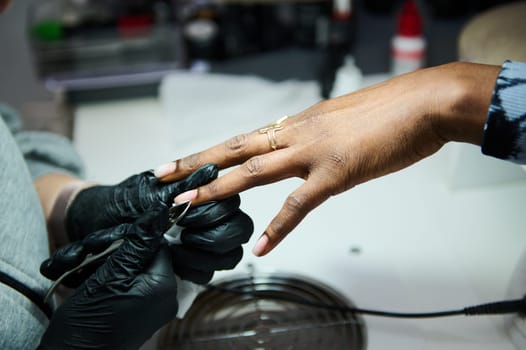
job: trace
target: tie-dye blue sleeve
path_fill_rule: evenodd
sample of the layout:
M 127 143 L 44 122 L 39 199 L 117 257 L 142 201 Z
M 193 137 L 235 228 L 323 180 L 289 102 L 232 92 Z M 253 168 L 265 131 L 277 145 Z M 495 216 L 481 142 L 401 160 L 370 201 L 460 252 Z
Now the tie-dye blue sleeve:
M 503 65 L 496 82 L 485 126 L 483 142 L 481 148 L 484 154 L 522 164 L 526 164 L 526 63 L 518 62 L 506 61 Z

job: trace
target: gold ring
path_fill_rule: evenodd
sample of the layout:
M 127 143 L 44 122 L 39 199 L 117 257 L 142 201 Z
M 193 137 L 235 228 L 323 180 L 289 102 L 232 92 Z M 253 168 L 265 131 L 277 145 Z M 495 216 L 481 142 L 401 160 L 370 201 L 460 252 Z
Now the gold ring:
M 258 133 L 263 134 L 267 134 L 268 141 L 270 146 L 273 150 L 277 150 L 279 148 L 276 139 L 276 134 L 275 136 L 276 131 L 282 130 L 284 128 L 281 124 L 284 120 L 288 118 L 288 116 L 284 116 L 273 123 L 263 128 L 259 129 Z

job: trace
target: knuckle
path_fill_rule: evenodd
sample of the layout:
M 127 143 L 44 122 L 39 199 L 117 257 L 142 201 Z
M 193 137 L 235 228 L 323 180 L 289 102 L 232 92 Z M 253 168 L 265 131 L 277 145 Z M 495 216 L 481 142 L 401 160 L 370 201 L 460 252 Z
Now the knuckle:
M 306 199 L 305 196 L 300 195 L 296 194 L 292 194 L 287 197 L 287 198 L 284 205 L 285 209 L 289 212 L 294 213 L 292 214 L 300 213 L 303 209 L 306 203 Z
M 327 184 L 330 189 L 331 187 L 331 195 L 335 195 L 353 187 L 353 177 L 351 172 L 349 169 L 349 158 L 346 154 L 338 152 L 331 152 L 320 165 L 327 176 Z
M 182 169 L 194 170 L 198 168 L 201 164 L 201 157 L 199 153 L 195 153 L 176 162 L 180 163 L 175 165 L 177 166 L 175 167 Z
M 240 134 L 230 139 L 225 143 L 226 151 L 228 155 L 238 155 L 247 148 L 248 142 L 248 135 L 246 134 Z
M 309 114 L 308 121 L 311 127 L 319 130 L 320 128 L 323 132 L 324 131 L 323 128 L 321 128 L 322 123 L 323 125 L 323 119 L 321 114 L 317 112 L 313 112 Z
M 327 107 L 325 106 L 326 102 L 324 101 L 320 101 L 301 113 L 301 120 L 298 124 L 307 126 L 310 128 L 315 128 L 319 131 L 320 126 L 324 123 L 324 117 L 327 113 Z
M 256 177 L 262 173 L 264 168 L 263 163 L 262 157 L 258 156 L 257 156 L 250 159 L 246 162 L 245 161 L 244 167 L 246 174 L 250 177 Z
M 215 196 L 220 192 L 220 188 L 219 181 L 215 180 L 217 181 L 213 181 L 199 189 L 199 195 L 201 196 L 205 195 L 211 198 Z
M 348 161 L 348 156 L 344 153 L 337 152 L 333 152 L 328 155 L 327 160 L 330 166 L 339 169 L 341 169 L 345 167 Z

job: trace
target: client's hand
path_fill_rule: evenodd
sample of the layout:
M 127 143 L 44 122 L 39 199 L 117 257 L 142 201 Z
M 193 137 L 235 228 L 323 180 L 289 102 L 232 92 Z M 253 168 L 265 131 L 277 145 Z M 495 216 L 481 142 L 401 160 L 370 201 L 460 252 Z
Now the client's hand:
M 192 200 L 194 205 L 231 196 L 253 187 L 269 184 L 293 177 L 304 179 L 304 183 L 288 195 L 254 247 L 254 255 L 261 256 L 267 254 L 313 210 L 331 197 L 372 179 L 400 170 L 438 151 L 448 141 L 468 142 L 480 145 L 484 134 L 484 127 L 493 90 L 500 67 L 468 63 L 455 63 L 416 71 L 346 95 L 319 103 L 287 119 L 255 131 L 239 135 L 210 148 L 159 167 L 155 173 L 162 182 L 176 181 L 186 176 L 202 164 L 211 162 L 223 169 L 240 165 L 216 180 L 180 196 Z
M 184 179 L 168 184 L 159 183 L 151 171 L 147 171 L 130 177 L 117 185 L 109 186 L 95 186 L 84 189 L 77 194 L 68 209 L 65 222 L 69 237 L 72 242 L 82 239 L 88 234 L 95 231 L 108 228 L 125 223 L 132 223 L 144 213 L 149 208 L 163 203 L 170 206 L 175 196 L 187 190 L 204 185 L 217 177 L 218 171 L 216 165 L 210 164 L 204 166 Z
M 125 241 L 117 251 L 109 257 L 103 265 L 76 290 L 74 294 L 61 305 L 55 313 L 41 341 L 39 349 L 137 349 L 159 328 L 175 316 L 178 308 L 177 299 L 177 287 L 169 252 L 166 246 L 161 246 L 162 234 L 167 228 L 167 207 L 151 210 L 129 227 Z

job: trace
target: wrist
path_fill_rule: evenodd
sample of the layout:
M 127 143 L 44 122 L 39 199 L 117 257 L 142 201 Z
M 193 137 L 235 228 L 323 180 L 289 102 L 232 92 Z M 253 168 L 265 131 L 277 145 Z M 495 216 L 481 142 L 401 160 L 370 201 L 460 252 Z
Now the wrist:
M 484 132 L 484 127 L 491 98 L 496 79 L 500 70 L 499 66 L 486 65 L 470 63 L 456 62 L 436 67 L 436 94 L 432 106 L 437 131 L 445 141 L 466 142 L 481 146 Z
M 64 185 L 57 196 L 51 210 L 48 221 L 48 225 L 51 236 L 52 235 L 55 247 L 60 247 L 60 246 L 70 242 L 70 239 L 66 229 L 66 215 L 69 207 L 75 198 L 82 190 L 95 185 L 94 183 L 78 180 L 76 181 L 72 181 Z
M 82 188 L 73 195 L 66 208 L 65 215 L 65 228 L 68 236 L 71 241 L 75 241 L 83 239 L 87 235 L 101 229 L 105 229 L 119 224 L 123 221 L 117 214 L 120 206 L 114 202 L 121 203 L 118 199 L 115 199 L 115 186 L 108 186 L 91 184 Z

